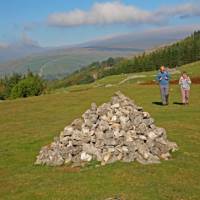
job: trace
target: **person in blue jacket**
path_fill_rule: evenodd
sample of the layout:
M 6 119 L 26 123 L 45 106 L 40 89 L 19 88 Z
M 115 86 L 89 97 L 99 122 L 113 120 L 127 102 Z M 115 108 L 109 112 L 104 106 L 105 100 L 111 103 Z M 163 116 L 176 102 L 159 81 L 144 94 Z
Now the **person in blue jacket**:
M 159 84 L 160 88 L 161 98 L 163 106 L 164 105 L 168 105 L 169 101 L 168 103 L 169 99 L 169 84 L 170 76 L 168 72 L 166 70 L 164 66 L 161 66 L 160 68 L 160 72 L 157 74 L 157 78 L 156 78 Z

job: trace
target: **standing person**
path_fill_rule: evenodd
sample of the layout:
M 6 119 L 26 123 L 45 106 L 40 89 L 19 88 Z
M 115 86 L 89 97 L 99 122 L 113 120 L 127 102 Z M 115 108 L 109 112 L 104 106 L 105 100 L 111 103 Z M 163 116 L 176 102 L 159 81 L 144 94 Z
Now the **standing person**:
M 163 106 L 164 105 L 168 105 L 169 101 L 168 103 L 169 95 L 169 84 L 170 76 L 168 72 L 166 70 L 164 66 L 161 66 L 160 68 L 160 72 L 158 73 L 157 78 L 158 84 L 159 82 L 161 97 Z
M 185 71 L 183 72 L 182 73 L 182 74 L 179 80 L 179 84 L 181 88 L 182 100 L 182 102 L 185 106 L 185 104 L 189 104 L 189 97 L 190 87 L 191 81 L 189 77 Z

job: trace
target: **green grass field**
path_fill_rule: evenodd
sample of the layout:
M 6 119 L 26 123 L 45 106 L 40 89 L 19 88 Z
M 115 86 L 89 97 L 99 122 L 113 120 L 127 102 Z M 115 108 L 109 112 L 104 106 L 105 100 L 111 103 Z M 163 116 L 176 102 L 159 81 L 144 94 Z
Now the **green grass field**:
M 194 84 L 191 91 L 191 100 L 189 106 L 182 106 L 176 103 L 180 103 L 180 95 L 179 86 L 172 85 L 170 91 L 170 105 L 166 107 L 159 106 L 152 102 L 159 102 L 160 98 L 158 86 L 154 85 L 139 85 L 131 81 L 126 82 L 123 84 L 115 84 L 123 80 L 124 75 L 119 76 L 108 77 L 104 80 L 100 80 L 102 84 L 114 83 L 113 87 L 94 87 L 97 82 L 91 85 L 77 86 L 60 90 L 55 93 L 37 97 L 0 102 L 0 199 L 5 200 L 89 200 L 104 200 L 105 198 L 117 196 L 127 200 L 200 200 L 200 90 L 200 85 Z M 137 104 L 144 107 L 144 110 L 149 112 L 155 119 L 156 125 L 166 128 L 169 140 L 177 142 L 180 150 L 173 154 L 173 159 L 168 161 L 164 161 L 160 164 L 148 165 L 142 165 L 136 162 L 130 163 L 116 163 L 97 168 L 93 165 L 82 169 L 66 167 L 67 166 L 57 167 L 34 166 L 34 161 L 41 147 L 51 142 L 54 136 L 58 136 L 61 130 L 74 119 L 80 116 L 89 107 L 92 102 L 96 102 L 99 105 L 104 102 L 108 101 L 116 90 L 120 90 L 126 95 L 135 100 Z M 199 62 L 192 66 L 184 66 L 192 75 L 199 76 Z

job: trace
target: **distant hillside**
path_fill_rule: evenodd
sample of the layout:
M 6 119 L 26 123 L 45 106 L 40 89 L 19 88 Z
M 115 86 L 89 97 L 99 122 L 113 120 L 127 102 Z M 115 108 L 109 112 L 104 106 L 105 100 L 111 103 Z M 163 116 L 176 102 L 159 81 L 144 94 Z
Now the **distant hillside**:
M 106 38 L 102 38 L 73 46 L 69 47 L 70 46 L 52 47 L 44 48 L 37 45 L 23 45 L 21 44 L 9 45 L 6 47 L 0 47 L 0 76 L 11 73 L 16 72 L 23 73 L 29 69 L 41 75 L 46 79 L 62 78 L 67 75 L 88 65 L 93 62 L 105 60 L 112 57 L 132 56 L 145 50 L 151 49 L 159 46 L 164 44 L 168 44 L 179 40 L 183 38 L 191 32 L 191 28 L 186 30 L 182 29 L 175 31 L 168 28 L 161 28 L 157 30 L 143 31 L 139 33 L 131 33 L 123 35 L 111 36 Z
M 23 58 L 27 56 L 35 54 L 39 54 L 43 52 L 47 51 L 47 49 L 36 45 L 20 44 L 16 44 L 12 45 L 8 45 L 4 47 L 0 47 L 0 64 L 5 63 L 9 61 Z
M 56 84 L 57 87 L 73 85 L 78 84 L 89 83 L 106 76 L 115 75 L 125 73 L 132 73 L 136 72 L 149 71 L 158 69 L 161 65 L 165 65 L 167 67 L 171 68 L 200 60 L 200 30 L 190 36 L 182 40 L 170 45 L 163 46 L 154 50 L 147 52 L 131 58 L 126 58 L 116 59 L 110 58 L 100 63 L 93 63 L 87 67 L 79 71 L 77 71 L 72 74 Z
M 92 41 L 90 41 L 87 43 L 83 44 L 83 46 L 93 47 L 98 48 L 115 48 L 132 49 L 145 50 L 153 48 L 158 47 L 161 45 L 166 44 L 173 43 L 179 40 L 183 39 L 193 32 L 194 29 L 190 28 L 180 27 L 175 30 L 175 32 L 173 28 L 165 27 L 157 29 L 151 30 L 138 32 L 134 32 L 121 35 L 116 35 Z
M 46 80 L 47 79 L 63 78 L 64 76 L 84 67 L 95 61 L 101 61 L 106 59 L 109 57 L 114 57 L 127 56 L 139 52 L 135 51 L 134 53 L 133 49 L 129 50 L 125 49 L 126 50 L 120 49 L 109 49 L 81 48 L 75 47 L 77 48 L 70 48 L 50 50 L 44 53 L 44 52 L 37 55 L 25 57 L 25 58 L 12 61 L 0 64 L 0 76 L 1 76 L 15 72 L 22 73 L 26 72 L 28 69 L 43 76 Z

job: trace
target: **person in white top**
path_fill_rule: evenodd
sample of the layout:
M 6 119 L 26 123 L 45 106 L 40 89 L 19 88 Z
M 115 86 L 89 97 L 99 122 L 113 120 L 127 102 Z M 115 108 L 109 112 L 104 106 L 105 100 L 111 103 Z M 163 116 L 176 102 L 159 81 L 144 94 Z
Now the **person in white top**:
M 190 78 L 185 71 L 183 72 L 182 73 L 182 74 L 179 80 L 179 84 L 181 88 L 182 100 L 182 102 L 185 106 L 185 104 L 189 104 L 189 100 L 190 88 L 191 82 Z

